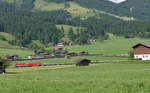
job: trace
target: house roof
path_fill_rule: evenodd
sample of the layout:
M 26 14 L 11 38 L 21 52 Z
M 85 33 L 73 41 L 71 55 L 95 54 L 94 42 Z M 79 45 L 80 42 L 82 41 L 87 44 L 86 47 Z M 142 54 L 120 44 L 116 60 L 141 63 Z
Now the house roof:
M 19 56 L 16 54 L 10 54 L 6 55 L 6 57 L 8 57 Z
M 87 59 L 81 59 L 77 60 L 77 64 L 78 63 L 85 61 L 91 62 L 91 60 Z
M 132 48 L 136 48 L 137 46 L 142 45 L 146 47 L 150 48 L 150 42 L 142 42 L 144 43 L 139 43 L 133 46 Z

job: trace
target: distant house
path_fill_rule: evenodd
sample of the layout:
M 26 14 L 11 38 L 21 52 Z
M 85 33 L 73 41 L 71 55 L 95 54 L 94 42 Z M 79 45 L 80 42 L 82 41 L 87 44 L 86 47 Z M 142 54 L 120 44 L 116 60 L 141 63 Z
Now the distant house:
M 9 54 L 5 56 L 6 59 L 11 60 L 17 60 L 19 57 L 19 55 L 15 54 Z
M 61 42 L 56 45 L 61 47 L 62 46 L 70 46 L 74 44 L 71 42 Z
M 63 42 L 61 42 L 56 45 L 59 46 L 62 47 L 60 46 L 65 46 L 65 43 Z
M 28 56 L 28 59 L 43 59 L 44 57 L 44 55 L 32 55 Z
M 62 49 L 64 48 L 57 48 L 52 51 L 55 56 L 65 56 L 68 52 L 69 51 Z
M 138 44 L 137 44 L 134 46 L 133 47 L 134 51 L 133 49 L 134 59 L 146 60 L 150 60 L 150 43 L 140 43 Z

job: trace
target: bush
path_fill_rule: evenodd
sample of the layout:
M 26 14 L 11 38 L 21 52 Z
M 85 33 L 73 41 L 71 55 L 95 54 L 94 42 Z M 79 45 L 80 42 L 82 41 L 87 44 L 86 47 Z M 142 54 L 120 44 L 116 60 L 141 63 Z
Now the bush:
M 132 60 L 134 59 L 134 55 L 133 51 L 131 51 L 127 54 L 129 54 L 129 59 Z
M 8 60 L 1 58 L 0 59 L 0 73 L 6 73 L 5 69 L 10 65 Z

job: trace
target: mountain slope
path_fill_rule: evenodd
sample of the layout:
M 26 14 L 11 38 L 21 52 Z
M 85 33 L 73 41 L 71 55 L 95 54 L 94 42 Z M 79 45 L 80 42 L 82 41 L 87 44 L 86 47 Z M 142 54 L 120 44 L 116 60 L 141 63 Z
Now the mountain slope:
M 148 0 L 128 0 L 124 2 L 118 4 L 111 2 L 108 0 L 3 0 L 1 1 L 6 1 L 10 3 L 13 3 L 17 5 L 17 7 L 24 9 L 33 9 L 45 11 L 57 10 L 66 8 L 70 7 L 72 7 L 68 9 L 68 11 L 78 13 L 78 14 L 81 13 L 77 11 L 82 11 L 84 10 L 86 12 L 90 11 L 86 9 L 86 8 L 94 10 L 92 9 L 94 9 L 106 12 L 120 16 L 126 16 L 131 17 L 131 16 L 136 18 L 139 19 L 150 19 L 150 9 L 149 11 L 150 6 L 149 5 L 150 1 Z M 67 3 L 71 1 L 73 3 Z M 74 8 L 74 5 L 78 7 Z M 131 7 L 133 11 L 131 13 Z M 90 15 L 93 15 L 91 12 Z
M 56 25 L 79 26 L 77 27 L 86 28 L 84 29 L 78 29 L 79 34 L 75 32 L 77 31 L 71 31 L 70 29 L 69 38 L 74 42 L 78 42 L 79 44 L 83 43 L 86 44 L 88 39 L 89 40 L 95 38 L 93 39 L 98 39 L 103 40 L 108 39 L 108 37 L 107 33 L 111 33 L 129 38 L 138 37 L 136 36 L 148 38 L 150 37 L 150 22 L 142 21 L 141 20 L 135 21 L 128 21 L 132 19 L 128 17 L 126 17 L 123 13 L 127 13 L 122 10 L 122 14 L 117 14 L 118 11 L 113 12 L 113 11 L 108 12 L 110 8 L 121 5 L 123 5 L 117 8 L 119 8 L 125 5 L 128 1 L 122 3 L 116 4 L 112 2 L 104 0 L 103 1 L 95 0 L 91 2 L 91 0 L 87 0 L 87 4 L 83 5 L 85 1 L 81 0 L 82 1 L 74 0 L 28 0 L 30 1 L 24 0 L 7 0 L 10 4 L 6 3 L 6 2 L 2 4 L 0 2 L 0 13 L 0 30 L 1 32 L 5 32 L 13 34 L 17 39 L 12 41 L 11 43 L 16 45 L 26 46 L 30 45 L 32 40 L 38 40 L 42 43 L 47 44 L 50 42 L 56 45 L 65 34 L 64 32 L 66 32 L 64 28 L 58 29 Z M 101 4 L 103 6 L 98 6 L 96 7 L 96 4 L 100 5 Z M 90 8 L 88 4 L 93 6 Z M 133 11 L 135 7 L 132 6 Z M 129 10 L 131 10 L 131 7 L 129 7 Z M 62 5 L 58 7 L 57 6 L 57 5 Z M 106 6 L 110 6 L 111 7 L 106 7 Z
M 150 0 L 129 0 L 125 2 L 118 4 L 113 3 L 107 0 L 73 0 L 76 2 L 85 7 L 92 8 L 105 11 L 107 12 L 116 14 L 122 16 L 132 16 L 139 19 L 150 19 L 150 5 L 149 7 Z M 131 13 L 130 8 L 133 8 Z
M 108 0 L 45 0 L 51 2 L 63 3 L 68 1 L 72 1 L 77 3 L 84 7 L 89 8 L 95 9 L 107 12 L 116 14 L 120 16 L 132 16 L 139 19 L 150 19 L 150 5 L 149 7 L 150 0 L 128 0 L 124 2 L 118 4 L 111 2 Z M 130 11 L 131 9 L 132 7 L 132 12 Z

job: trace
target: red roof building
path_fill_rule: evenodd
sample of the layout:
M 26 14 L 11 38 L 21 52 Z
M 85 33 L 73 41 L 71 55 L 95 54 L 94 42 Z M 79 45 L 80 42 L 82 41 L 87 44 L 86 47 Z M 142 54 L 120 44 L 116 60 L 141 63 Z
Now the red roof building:
M 134 46 L 133 47 L 134 51 L 133 49 L 134 56 L 134 59 L 146 60 L 150 60 L 150 43 L 140 43 L 138 44 L 137 44 Z

